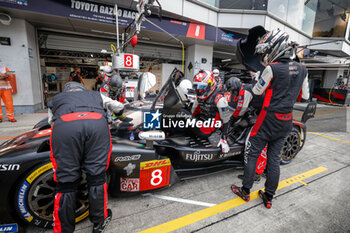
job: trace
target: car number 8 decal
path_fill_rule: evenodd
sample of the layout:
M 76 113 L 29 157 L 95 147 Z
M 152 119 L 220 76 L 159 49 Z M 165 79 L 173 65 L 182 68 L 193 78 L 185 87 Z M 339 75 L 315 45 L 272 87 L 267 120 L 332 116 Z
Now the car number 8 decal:
M 151 185 L 156 186 L 157 186 L 163 181 L 162 174 L 162 170 L 158 169 L 157 169 L 153 171 L 151 175 Z M 155 180 L 158 180 L 158 182 L 155 182 Z
M 155 189 L 169 185 L 170 180 L 171 166 L 170 159 L 163 159 L 161 160 L 155 160 L 145 161 L 140 163 L 140 177 L 139 175 L 140 184 L 139 191 L 143 191 L 148 190 Z
M 133 67 L 133 56 L 131 55 L 124 55 L 124 63 L 125 67 Z

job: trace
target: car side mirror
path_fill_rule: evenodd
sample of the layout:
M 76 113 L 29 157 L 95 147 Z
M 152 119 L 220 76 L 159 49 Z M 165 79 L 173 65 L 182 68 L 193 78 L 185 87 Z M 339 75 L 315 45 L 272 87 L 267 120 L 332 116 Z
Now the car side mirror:
M 142 139 L 146 140 L 146 148 L 153 148 L 153 141 L 160 141 L 165 139 L 165 133 L 163 131 L 157 130 L 152 130 L 150 131 L 140 132 L 138 136 L 139 136 L 140 139 Z

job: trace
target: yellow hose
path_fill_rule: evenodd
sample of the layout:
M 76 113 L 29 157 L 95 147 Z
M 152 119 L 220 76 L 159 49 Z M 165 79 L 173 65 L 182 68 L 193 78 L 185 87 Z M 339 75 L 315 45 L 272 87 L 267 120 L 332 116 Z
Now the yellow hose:
M 184 74 L 184 45 L 182 41 L 180 41 L 180 42 L 182 46 L 182 71 Z
M 117 52 L 116 48 L 115 48 L 114 44 L 111 44 L 110 46 L 112 51 L 115 53 Z

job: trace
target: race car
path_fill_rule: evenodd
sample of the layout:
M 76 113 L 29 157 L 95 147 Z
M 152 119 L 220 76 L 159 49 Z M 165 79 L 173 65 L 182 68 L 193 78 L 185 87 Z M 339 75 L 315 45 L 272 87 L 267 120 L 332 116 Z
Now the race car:
M 110 164 L 108 171 L 109 191 L 110 196 L 125 196 L 153 191 L 171 186 L 179 181 L 200 176 L 227 169 L 243 166 L 243 157 L 249 132 L 254 124 L 256 117 L 249 115 L 240 120 L 241 130 L 230 146 L 230 151 L 224 154 L 217 146 L 218 137 L 214 135 L 208 139 L 202 139 L 191 136 L 185 136 L 180 132 L 168 132 L 164 129 L 145 129 L 151 125 L 146 125 L 144 120 L 150 113 L 153 118 L 165 113 L 174 114 L 184 107 L 186 98 L 177 88 L 179 81 L 185 77 L 182 72 L 175 69 L 153 102 L 137 100 L 125 107 L 124 115 L 132 121 L 116 120 L 111 126 L 111 130 L 113 146 Z M 25 223 L 44 228 L 51 228 L 53 223 L 53 214 L 55 187 L 53 176 L 52 165 L 49 158 L 50 152 L 49 138 L 52 130 L 45 119 L 30 131 L 22 134 L 0 145 L 0 179 L 2 191 L 0 193 L 0 223 Z M 316 103 L 310 103 L 305 110 L 301 121 L 294 121 L 293 130 L 289 135 L 283 148 L 282 163 L 287 163 L 294 159 L 304 144 L 306 136 L 306 129 L 305 122 L 314 115 L 316 108 Z M 86 177 L 83 173 L 77 196 L 76 223 L 84 219 L 89 215 L 89 207 Z M 139 86 L 136 92 L 141 92 Z

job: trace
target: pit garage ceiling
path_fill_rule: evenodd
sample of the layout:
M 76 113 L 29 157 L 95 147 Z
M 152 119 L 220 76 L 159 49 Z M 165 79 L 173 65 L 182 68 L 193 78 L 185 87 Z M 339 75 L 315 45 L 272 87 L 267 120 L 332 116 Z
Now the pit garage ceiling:
M 57 49 L 66 49 L 82 51 L 88 51 L 85 49 L 92 49 L 88 52 L 99 52 L 103 49 L 108 49 L 110 52 L 110 46 L 111 42 L 116 43 L 115 29 L 115 25 L 98 23 L 94 22 L 76 19 L 55 16 L 6 8 L 0 8 L 0 12 L 6 12 L 14 18 L 21 18 L 26 20 L 35 26 L 39 31 L 54 32 L 52 36 L 48 36 L 46 45 L 48 49 L 50 47 Z M 164 33 L 142 30 L 138 37 L 139 45 L 135 48 L 135 53 L 139 53 L 152 57 L 161 55 L 162 56 L 166 54 L 175 60 L 179 59 L 181 56 L 181 47 L 179 43 Z M 208 45 L 214 45 L 214 58 L 223 59 L 231 58 L 235 59 L 234 55 L 235 47 L 227 45 L 215 43 L 208 41 L 178 36 L 177 38 L 184 42 L 185 47 L 195 44 Z M 153 55 L 149 53 L 152 47 L 160 47 L 153 51 Z M 76 38 L 80 38 L 83 43 L 77 44 L 76 42 Z M 72 44 L 63 44 L 71 40 Z M 124 32 L 124 29 L 120 27 L 120 32 Z M 62 33 L 61 37 L 56 33 Z M 124 4 L 123 7 L 129 7 Z M 61 38 L 61 42 L 57 41 Z M 128 51 L 131 51 L 131 46 Z

